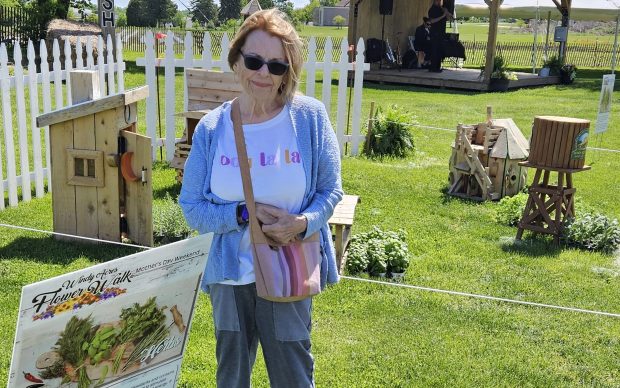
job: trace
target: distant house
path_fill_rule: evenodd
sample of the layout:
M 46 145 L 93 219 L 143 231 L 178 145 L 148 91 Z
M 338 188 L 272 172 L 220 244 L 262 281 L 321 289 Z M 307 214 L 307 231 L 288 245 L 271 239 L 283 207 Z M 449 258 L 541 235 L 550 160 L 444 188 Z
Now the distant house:
M 334 26 L 336 25 L 333 20 L 335 16 L 339 15 L 345 18 L 343 26 L 347 26 L 349 22 L 348 23 L 349 11 L 349 6 L 350 0 L 342 0 L 333 7 L 328 7 L 322 6 L 314 9 L 313 18 L 313 24 L 316 26 Z
M 244 19 L 256 12 L 262 10 L 262 9 L 258 0 L 251 0 L 241 11 L 240 13 L 243 17 Z

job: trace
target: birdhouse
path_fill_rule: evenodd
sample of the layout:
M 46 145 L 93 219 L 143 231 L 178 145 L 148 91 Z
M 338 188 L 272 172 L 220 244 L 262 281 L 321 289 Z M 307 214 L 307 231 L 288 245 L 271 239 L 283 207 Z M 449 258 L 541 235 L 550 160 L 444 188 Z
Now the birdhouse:
M 449 185 L 448 194 L 476 200 L 498 200 L 505 196 L 511 196 L 516 194 L 525 186 L 527 175 L 527 169 L 518 163 L 528 159 L 529 151 L 529 143 L 512 119 L 492 119 L 491 107 L 487 107 L 487 122 L 476 125 L 458 125 L 449 165 Z
M 36 117 L 38 127 L 49 126 L 51 170 L 51 184 L 54 232 L 112 241 L 121 241 L 125 236 L 137 244 L 153 246 L 152 221 L 152 164 L 151 139 L 136 133 L 137 103 L 148 96 L 148 85 L 100 98 L 98 72 L 79 70 L 70 72 L 72 106 Z

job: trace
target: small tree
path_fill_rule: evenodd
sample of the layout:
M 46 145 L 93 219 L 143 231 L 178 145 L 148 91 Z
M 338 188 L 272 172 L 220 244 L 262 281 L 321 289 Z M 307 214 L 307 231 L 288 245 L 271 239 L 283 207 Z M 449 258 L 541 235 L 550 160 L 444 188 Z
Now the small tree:
M 333 19 L 333 23 L 338 26 L 338 29 L 341 29 L 345 22 L 345 18 L 344 17 L 340 15 L 336 15 Z

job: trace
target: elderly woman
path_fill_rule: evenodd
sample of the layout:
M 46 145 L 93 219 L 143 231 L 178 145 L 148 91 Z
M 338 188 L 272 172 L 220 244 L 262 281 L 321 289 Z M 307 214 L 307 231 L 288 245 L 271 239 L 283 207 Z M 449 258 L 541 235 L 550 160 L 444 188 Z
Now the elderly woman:
M 243 94 L 237 99 L 248 156 L 251 161 L 251 178 L 256 204 L 256 215 L 266 236 L 278 244 L 286 244 L 299 238 L 304 239 L 320 231 L 321 256 L 321 287 L 338 281 L 338 277 L 328 220 L 342 196 L 338 145 L 325 108 L 322 103 L 312 98 L 296 95 L 302 64 L 302 42 L 284 14 L 276 10 L 265 10 L 253 14 L 245 21 L 231 44 L 228 61 L 242 86 Z M 179 201 L 190 226 L 201 233 L 214 232 L 214 237 L 201 287 L 210 294 L 216 333 L 217 387 L 248 387 L 259 340 L 261 345 L 270 381 L 272 387 L 314 387 L 314 364 L 310 340 L 312 297 L 294 302 L 271 302 L 257 296 L 250 235 L 231 116 L 231 101 L 205 115 L 196 128 L 192 149 L 186 163 L 182 189 Z

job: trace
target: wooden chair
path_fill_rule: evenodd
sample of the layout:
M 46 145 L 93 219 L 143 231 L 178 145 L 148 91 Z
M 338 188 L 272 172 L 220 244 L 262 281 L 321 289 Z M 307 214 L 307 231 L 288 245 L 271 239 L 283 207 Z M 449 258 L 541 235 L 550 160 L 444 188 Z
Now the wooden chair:
M 223 102 L 231 100 L 238 96 L 242 90 L 241 86 L 235 78 L 234 73 L 229 72 L 227 73 L 195 68 L 186 68 L 185 75 L 187 81 L 188 105 L 188 111 L 178 114 L 178 116 L 186 118 L 186 128 L 182 138 L 177 142 L 175 153 L 170 165 L 177 170 L 177 181 L 181 184 L 183 177 L 184 165 L 191 148 L 192 138 L 195 128 L 202 117 L 210 111 L 221 105 Z

